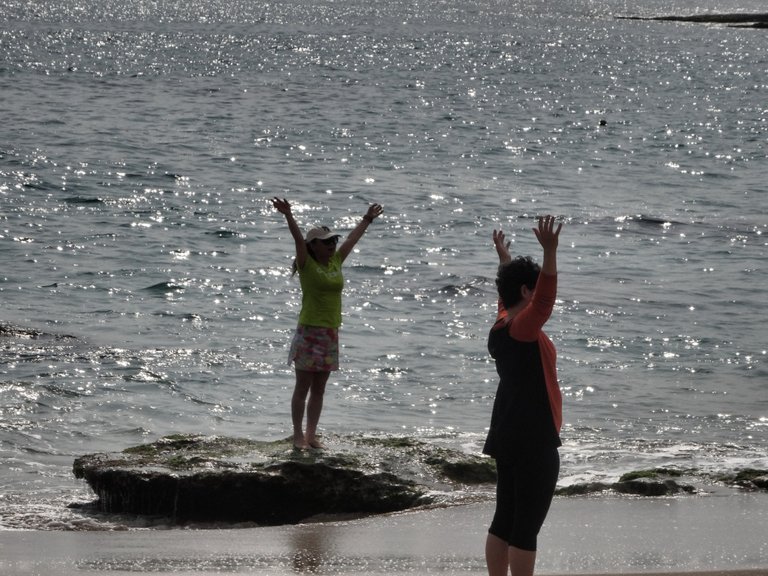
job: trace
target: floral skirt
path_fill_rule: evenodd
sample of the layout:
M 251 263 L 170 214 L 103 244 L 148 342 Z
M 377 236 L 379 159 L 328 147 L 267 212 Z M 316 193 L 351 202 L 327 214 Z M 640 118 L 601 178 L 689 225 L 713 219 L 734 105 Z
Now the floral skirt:
M 293 362 L 297 370 L 313 372 L 328 372 L 338 370 L 339 366 L 339 346 L 338 329 L 332 328 L 298 325 L 292 341 L 289 353 L 288 363 Z

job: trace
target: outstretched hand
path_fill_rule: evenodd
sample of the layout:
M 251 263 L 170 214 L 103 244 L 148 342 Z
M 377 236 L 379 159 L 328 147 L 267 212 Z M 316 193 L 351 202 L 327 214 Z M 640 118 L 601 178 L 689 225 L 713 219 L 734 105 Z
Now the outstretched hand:
M 512 241 L 507 241 L 504 232 L 500 230 L 493 230 L 493 241 L 501 264 L 502 263 L 511 262 L 511 255 L 509 249 Z
M 286 215 L 291 214 L 291 207 L 289 202 L 285 199 L 280 199 L 275 196 L 272 200 L 273 207 L 278 210 L 281 214 Z
M 540 244 L 545 252 L 549 250 L 556 250 L 559 242 L 559 236 L 562 226 L 562 222 L 558 224 L 557 228 L 554 227 L 555 221 L 555 217 L 550 215 L 539 217 L 537 228 L 532 228 Z
M 371 221 L 383 213 L 383 207 L 379 204 L 375 203 L 370 205 L 367 211 L 366 216 Z

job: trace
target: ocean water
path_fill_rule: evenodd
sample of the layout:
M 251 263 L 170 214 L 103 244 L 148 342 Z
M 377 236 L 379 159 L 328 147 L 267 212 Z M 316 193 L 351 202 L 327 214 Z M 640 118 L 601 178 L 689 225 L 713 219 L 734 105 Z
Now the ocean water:
M 768 202 L 766 194 L 768 39 L 765 30 L 616 18 L 630 16 L 761 10 L 762 2 L 616 0 L 492 1 L 170 2 L 51 0 L 34 3 L 0 0 L 0 486 L 0 529 L 109 529 L 116 521 L 90 518 L 66 506 L 94 498 L 85 484 L 72 477 L 72 460 L 81 454 L 117 450 L 179 432 L 275 439 L 290 435 L 288 404 L 295 377 L 285 357 L 300 305 L 299 281 L 290 274 L 293 246 L 283 219 L 270 205 L 273 195 L 290 199 L 301 226 L 330 225 L 344 233 L 353 228 L 371 201 L 386 207 L 347 262 L 341 370 L 331 376 L 320 428 L 328 433 L 406 435 L 480 451 L 497 383 L 485 340 L 495 313 L 493 228 L 504 228 L 518 254 L 541 255 L 531 229 L 538 214 L 555 213 L 562 221 L 559 300 L 547 330 L 558 348 L 564 415 L 561 483 L 615 478 L 627 470 L 664 465 L 718 471 L 768 466 L 768 332 L 766 325 Z

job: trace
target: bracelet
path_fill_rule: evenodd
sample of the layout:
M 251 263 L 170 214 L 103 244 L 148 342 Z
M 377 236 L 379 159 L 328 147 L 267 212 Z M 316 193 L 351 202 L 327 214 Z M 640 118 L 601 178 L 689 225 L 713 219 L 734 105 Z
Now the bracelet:
M 363 216 L 363 220 L 369 223 L 369 224 L 373 222 L 373 218 L 367 214 Z

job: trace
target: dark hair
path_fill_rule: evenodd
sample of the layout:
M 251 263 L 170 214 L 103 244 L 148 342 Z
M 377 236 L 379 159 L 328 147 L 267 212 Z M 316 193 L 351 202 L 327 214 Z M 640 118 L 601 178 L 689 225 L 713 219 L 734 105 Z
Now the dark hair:
M 540 266 L 530 257 L 519 256 L 509 262 L 499 265 L 496 280 L 495 280 L 499 296 L 503 303 L 505 308 L 510 308 L 519 302 L 522 298 L 521 290 L 524 285 L 530 290 L 534 290 L 537 282 L 540 270 Z

